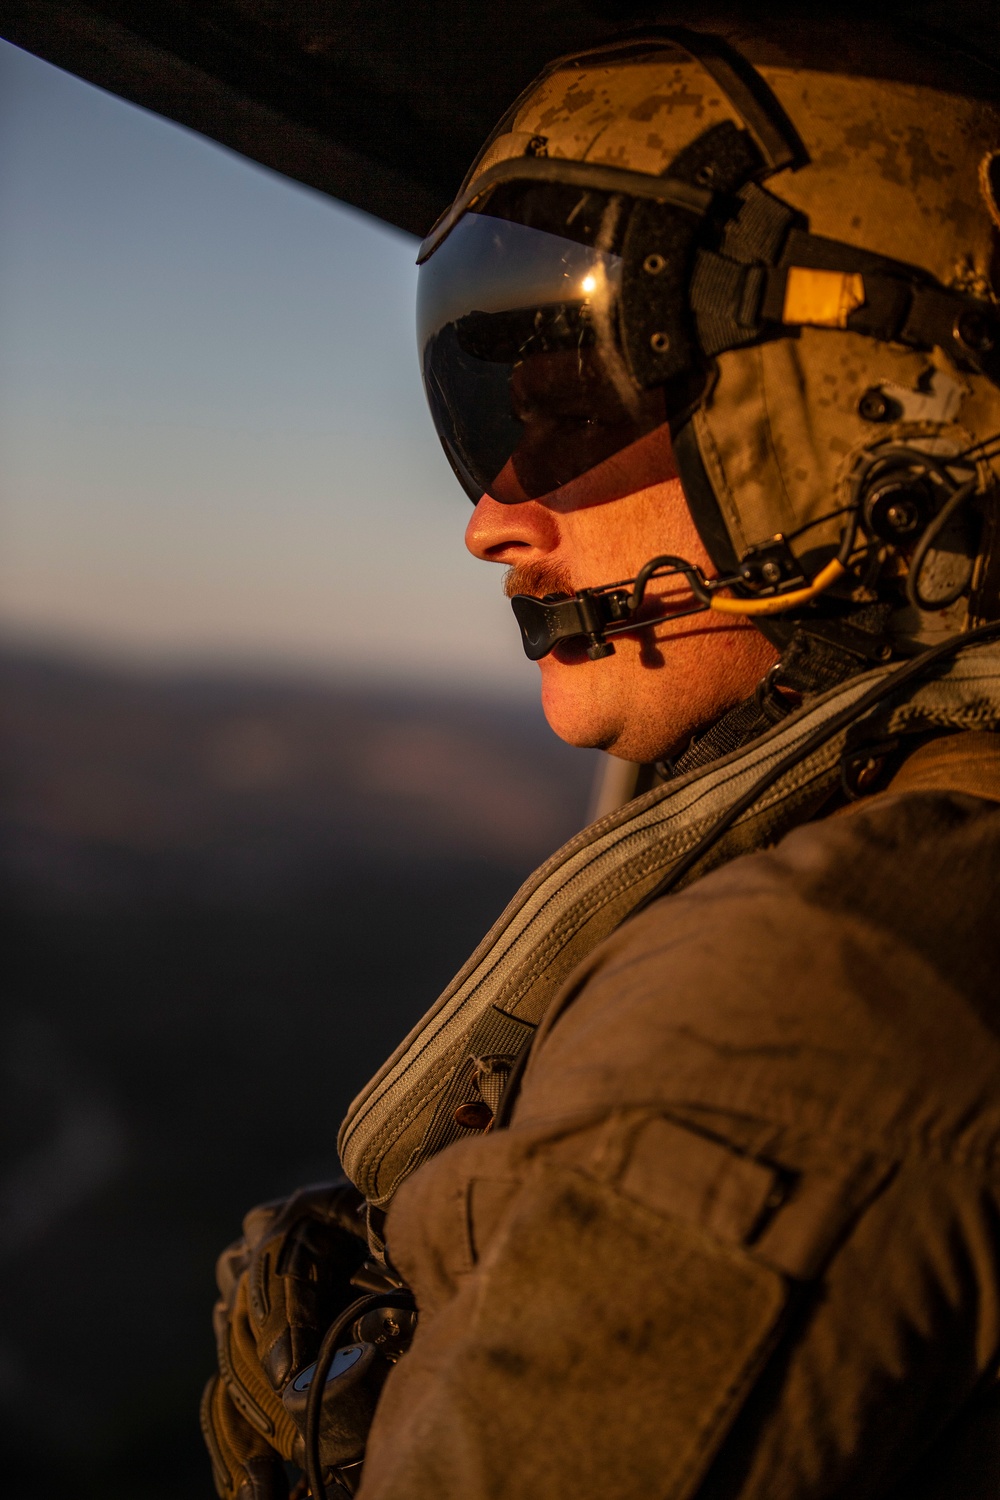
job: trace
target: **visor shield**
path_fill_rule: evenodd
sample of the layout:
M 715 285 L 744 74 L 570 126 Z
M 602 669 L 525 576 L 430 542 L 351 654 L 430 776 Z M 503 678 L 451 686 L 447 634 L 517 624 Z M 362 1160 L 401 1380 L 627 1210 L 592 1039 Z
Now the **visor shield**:
M 662 390 L 639 390 L 628 371 L 619 340 L 622 261 L 618 250 L 625 207 L 621 196 L 574 189 L 570 195 L 531 188 L 520 192 L 515 218 L 506 218 L 494 195 L 483 212 L 467 212 L 421 269 L 418 287 L 418 332 L 425 388 L 435 425 L 454 470 L 474 502 L 485 492 L 509 503 L 549 494 L 631 444 L 668 419 Z

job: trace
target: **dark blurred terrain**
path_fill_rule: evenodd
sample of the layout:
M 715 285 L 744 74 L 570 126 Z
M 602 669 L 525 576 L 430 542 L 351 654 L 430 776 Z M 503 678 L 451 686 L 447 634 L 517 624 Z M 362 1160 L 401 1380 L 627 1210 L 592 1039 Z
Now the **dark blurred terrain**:
M 197 1396 L 214 1359 L 209 1325 L 214 1259 L 250 1204 L 336 1172 L 335 1130 L 348 1100 L 427 1006 L 532 867 L 583 824 L 594 758 L 560 746 L 537 713 L 515 704 L 245 676 L 147 676 L 8 651 L 0 656 L 3 713 L 2 879 L 8 934 L 0 1029 L 0 1262 L 0 1484 L 6 1494 L 124 1497 L 211 1495 L 197 1430 Z

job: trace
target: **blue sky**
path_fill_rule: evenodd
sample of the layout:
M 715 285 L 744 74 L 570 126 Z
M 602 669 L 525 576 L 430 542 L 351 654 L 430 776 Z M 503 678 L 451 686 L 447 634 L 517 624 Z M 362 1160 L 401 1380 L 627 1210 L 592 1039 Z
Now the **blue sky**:
M 469 559 L 460 539 L 470 509 L 438 448 L 420 389 L 413 330 L 416 241 L 0 43 L 0 626 L 6 635 L 156 662 L 203 661 L 280 666 L 535 691 L 535 670 L 524 661 L 496 570 Z

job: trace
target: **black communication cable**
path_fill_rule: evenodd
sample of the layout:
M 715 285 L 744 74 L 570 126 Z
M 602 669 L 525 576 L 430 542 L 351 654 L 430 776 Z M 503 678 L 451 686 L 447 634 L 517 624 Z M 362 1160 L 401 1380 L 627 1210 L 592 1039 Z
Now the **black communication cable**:
M 379 1307 L 392 1306 L 412 1308 L 415 1304 L 411 1293 L 369 1293 L 351 1303 L 327 1329 L 319 1349 L 308 1394 L 305 1417 L 304 1450 L 306 1477 L 313 1500 L 328 1500 L 323 1478 L 320 1451 L 320 1417 L 327 1378 L 340 1341 L 351 1324 L 366 1313 Z
M 926 612 L 944 608 L 955 602 L 968 584 L 968 576 L 961 579 L 951 595 L 935 601 L 925 599 L 920 590 L 920 576 L 928 554 L 954 514 L 976 489 L 978 479 L 974 477 L 958 487 L 923 531 L 910 560 L 906 583 L 906 593 L 910 603 L 920 610 Z

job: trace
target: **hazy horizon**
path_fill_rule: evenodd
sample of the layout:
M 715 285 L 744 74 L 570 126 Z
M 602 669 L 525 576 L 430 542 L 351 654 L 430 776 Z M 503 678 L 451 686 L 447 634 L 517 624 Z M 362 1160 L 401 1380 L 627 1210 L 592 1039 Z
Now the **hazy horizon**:
M 0 556 L 0 634 L 12 644 L 137 664 L 280 670 L 536 694 L 538 672 L 524 661 L 497 570 L 472 561 L 461 543 L 469 507 L 443 458 L 424 405 L 413 334 L 416 241 L 0 42 L 0 441 L 4 491 Z

